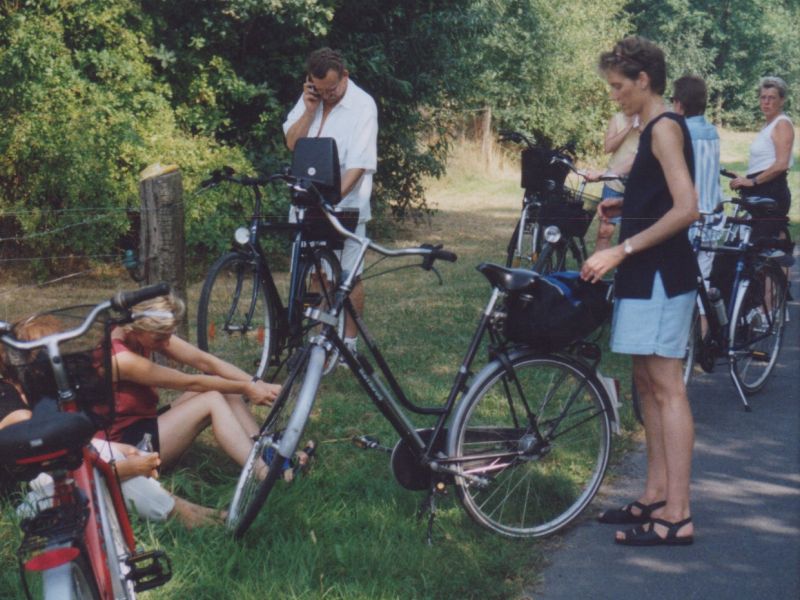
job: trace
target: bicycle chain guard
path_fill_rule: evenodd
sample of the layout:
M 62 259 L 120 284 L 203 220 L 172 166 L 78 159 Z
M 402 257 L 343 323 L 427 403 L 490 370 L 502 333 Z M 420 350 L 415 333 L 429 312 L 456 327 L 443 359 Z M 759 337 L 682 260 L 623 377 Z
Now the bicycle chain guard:
M 437 479 L 448 478 L 443 474 L 434 474 L 430 468 L 420 463 L 407 443 L 401 439 L 397 443 L 392 451 L 390 462 L 392 471 L 396 479 L 401 486 L 409 490 L 416 491 L 429 490 L 435 484 L 434 475 Z M 444 453 L 447 436 L 447 428 L 441 432 L 438 440 L 433 449 L 434 455 L 440 452 Z M 432 428 L 415 430 L 426 444 L 433 433 Z

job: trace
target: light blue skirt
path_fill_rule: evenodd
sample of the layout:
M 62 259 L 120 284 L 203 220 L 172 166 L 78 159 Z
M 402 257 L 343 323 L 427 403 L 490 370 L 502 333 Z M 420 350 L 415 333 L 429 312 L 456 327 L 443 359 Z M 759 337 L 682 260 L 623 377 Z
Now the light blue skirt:
M 615 299 L 611 335 L 611 350 L 617 353 L 637 355 L 656 355 L 669 358 L 683 358 L 686 350 L 696 298 L 696 290 L 670 298 L 667 297 L 660 274 L 656 272 L 651 298 L 643 299 L 619 298 Z

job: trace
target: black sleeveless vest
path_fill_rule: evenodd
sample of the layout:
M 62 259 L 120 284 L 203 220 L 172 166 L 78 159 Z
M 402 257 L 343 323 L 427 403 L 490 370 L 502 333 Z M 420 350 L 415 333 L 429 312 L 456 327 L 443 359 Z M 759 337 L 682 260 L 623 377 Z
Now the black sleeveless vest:
M 622 223 L 619 238 L 621 242 L 648 228 L 672 208 L 673 203 L 662 168 L 652 151 L 652 131 L 655 124 L 660 118 L 668 118 L 678 123 L 683 133 L 683 154 L 693 178 L 694 160 L 690 135 L 682 116 L 669 112 L 665 112 L 653 119 L 641 133 L 638 150 L 626 185 L 622 213 Z M 631 298 L 646 299 L 651 297 L 655 273 L 660 273 L 667 296 L 671 297 L 688 292 L 696 287 L 698 269 L 697 262 L 689 241 L 687 227 L 655 246 L 636 253 L 626 258 L 618 267 L 615 278 L 615 295 L 620 298 Z

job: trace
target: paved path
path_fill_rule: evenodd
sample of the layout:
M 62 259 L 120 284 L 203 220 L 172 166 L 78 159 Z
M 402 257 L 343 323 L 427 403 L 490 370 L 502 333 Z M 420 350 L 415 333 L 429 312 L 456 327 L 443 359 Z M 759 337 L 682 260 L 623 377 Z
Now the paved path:
M 696 376 L 688 389 L 695 417 L 696 441 L 693 468 L 693 516 L 696 528 L 695 545 L 688 547 L 631 548 L 613 544 L 614 525 L 601 525 L 589 517 L 556 542 L 551 565 L 543 571 L 543 582 L 527 594 L 539 600 L 574 599 L 654 600 L 681 599 L 800 599 L 800 301 L 799 269 L 797 264 L 792 270 L 793 298 L 780 361 L 763 391 L 749 399 L 754 411 L 745 413 L 727 371 Z M 632 453 L 615 471 L 620 475 L 586 511 L 596 514 L 601 508 L 619 506 L 637 497 L 644 479 L 645 459 L 643 450 Z

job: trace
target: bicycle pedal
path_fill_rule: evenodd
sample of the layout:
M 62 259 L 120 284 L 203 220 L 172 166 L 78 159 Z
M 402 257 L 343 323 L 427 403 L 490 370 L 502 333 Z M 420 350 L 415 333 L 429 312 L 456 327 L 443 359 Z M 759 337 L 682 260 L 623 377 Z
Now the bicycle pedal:
M 755 350 L 750 353 L 752 358 L 757 361 L 762 362 L 769 362 L 771 356 L 767 353 L 762 351 L 757 351 Z
M 127 576 L 128 579 L 134 582 L 134 588 L 137 593 L 155 588 L 164 584 L 170 580 L 172 576 L 171 563 L 165 552 L 158 550 L 152 550 L 138 553 L 128 558 L 125 562 L 131 569 Z
M 380 440 L 372 436 L 365 435 L 363 436 L 354 436 L 351 440 L 354 446 L 363 450 L 378 450 L 386 452 L 390 452 L 393 450 L 380 444 Z

